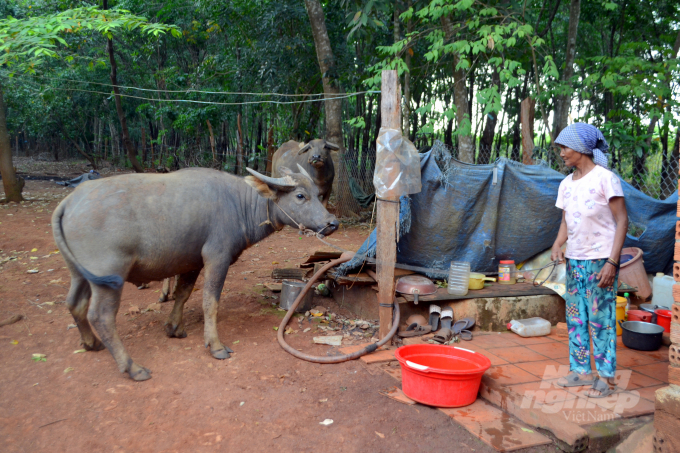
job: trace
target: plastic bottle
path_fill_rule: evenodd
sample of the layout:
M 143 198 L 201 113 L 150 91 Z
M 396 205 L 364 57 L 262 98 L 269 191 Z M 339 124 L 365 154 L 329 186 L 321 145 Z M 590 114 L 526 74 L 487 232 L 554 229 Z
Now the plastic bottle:
M 514 260 L 501 260 L 499 266 L 499 274 L 498 283 L 503 284 L 515 284 L 517 277 L 517 271 Z
M 468 293 L 469 286 L 470 264 L 467 262 L 458 262 L 452 261 L 450 267 L 447 292 L 452 295 L 457 295 L 462 296 Z
M 630 297 L 628 292 L 624 293 L 624 297 L 625 297 L 627 302 L 626 307 L 626 314 L 630 309 Z
M 549 335 L 551 332 L 551 325 L 549 321 L 539 317 L 520 320 L 511 320 L 509 324 L 510 330 L 523 337 L 532 337 Z
M 652 304 L 669 309 L 670 309 L 673 303 L 672 288 L 674 283 L 674 278 L 663 274 L 659 271 L 653 279 L 653 283 Z

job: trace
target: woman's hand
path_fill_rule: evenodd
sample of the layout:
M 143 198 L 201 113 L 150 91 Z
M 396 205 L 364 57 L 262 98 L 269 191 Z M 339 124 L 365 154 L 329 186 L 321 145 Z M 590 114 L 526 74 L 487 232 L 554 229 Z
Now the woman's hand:
M 598 287 L 605 288 L 613 285 L 614 279 L 616 275 L 616 269 L 611 263 L 607 262 L 603 267 L 596 277 L 599 280 Z
M 551 260 L 553 261 L 557 261 L 561 264 L 564 260 L 564 252 L 562 251 L 560 246 L 556 243 L 552 245 Z

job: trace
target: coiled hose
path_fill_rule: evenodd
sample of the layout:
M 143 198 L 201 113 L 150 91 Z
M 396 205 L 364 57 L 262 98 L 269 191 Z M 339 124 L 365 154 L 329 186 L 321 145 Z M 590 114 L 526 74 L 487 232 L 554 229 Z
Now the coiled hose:
M 385 338 L 358 351 L 352 353 L 339 356 L 313 356 L 299 351 L 287 344 L 284 338 L 284 332 L 298 305 L 312 286 L 327 270 L 340 264 L 348 261 L 354 256 L 354 252 L 345 252 L 337 259 L 332 261 L 316 272 L 301 291 L 283 319 L 278 329 L 277 338 L 280 345 L 284 350 L 295 357 L 309 362 L 327 364 L 343 362 L 356 359 L 364 355 L 374 351 L 391 340 L 398 328 L 400 319 L 399 303 L 394 303 L 394 317 L 391 329 Z M 377 276 L 371 271 L 367 272 L 377 281 Z

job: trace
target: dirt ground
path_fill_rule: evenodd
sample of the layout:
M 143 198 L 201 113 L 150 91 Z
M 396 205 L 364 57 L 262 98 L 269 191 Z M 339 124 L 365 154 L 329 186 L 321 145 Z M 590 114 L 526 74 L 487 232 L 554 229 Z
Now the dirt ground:
M 324 245 L 287 227 L 246 251 L 230 269 L 220 303 L 217 327 L 222 341 L 236 352 L 225 361 L 214 360 L 203 346 L 202 279 L 186 305 L 187 339 L 167 338 L 162 327 L 173 303 L 162 303 L 156 310 L 144 311 L 158 299 L 160 282 L 143 291 L 127 283 L 117 319 L 118 332 L 133 359 L 154 372 L 151 380 L 136 383 L 120 373 L 108 351 L 80 352 L 80 336 L 63 301 L 69 286 L 70 276 L 54 246 L 49 219 L 58 202 L 71 191 L 48 181 L 26 181 L 26 196 L 39 199 L 21 204 L 0 205 L 0 320 L 22 313 L 26 319 L 0 329 L 0 451 L 7 452 L 63 451 L 80 452 L 117 452 L 310 451 L 494 451 L 441 412 L 424 406 L 406 406 L 378 393 L 397 383 L 389 376 L 358 361 L 332 365 L 318 365 L 296 359 L 279 348 L 274 327 L 279 325 L 284 313 L 271 304 L 276 302 L 261 284 L 274 281 L 269 277 L 274 267 L 293 267 Z M 332 347 L 312 344 L 312 336 L 323 334 L 316 323 L 305 320 L 289 324 L 297 331 L 286 336 L 292 346 L 317 355 L 338 353 Z M 331 239 L 340 247 L 356 250 L 368 234 L 367 225 L 343 226 Z M 315 302 L 338 314 L 353 317 L 326 297 L 315 296 Z M 44 354 L 46 361 L 32 359 L 34 353 Z M 131 306 L 139 307 L 143 312 L 130 314 Z M 329 427 L 319 424 L 328 418 L 334 421 Z M 529 451 L 556 451 L 554 446 Z

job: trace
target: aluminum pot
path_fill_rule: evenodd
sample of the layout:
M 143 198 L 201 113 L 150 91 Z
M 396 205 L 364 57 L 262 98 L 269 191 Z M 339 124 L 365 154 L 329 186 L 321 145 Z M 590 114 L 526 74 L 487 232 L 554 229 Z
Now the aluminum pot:
M 295 281 L 284 280 L 282 283 L 281 297 L 280 302 L 280 307 L 286 310 L 290 309 L 293 303 L 300 293 L 303 288 L 305 287 L 306 283 Z M 310 289 L 306 294 L 304 298 L 297 307 L 296 312 L 301 312 L 303 313 L 312 308 L 313 297 L 314 291 Z
M 431 280 L 425 277 L 417 275 L 409 275 L 400 278 L 397 282 L 395 290 L 400 293 L 405 294 L 410 294 L 414 296 L 414 304 L 418 305 L 419 296 L 433 294 L 437 292 L 437 287 Z
M 622 329 L 622 342 L 627 348 L 643 351 L 656 351 L 661 347 L 664 328 L 655 324 L 637 321 L 628 321 L 624 322 L 620 320 L 618 322 Z

